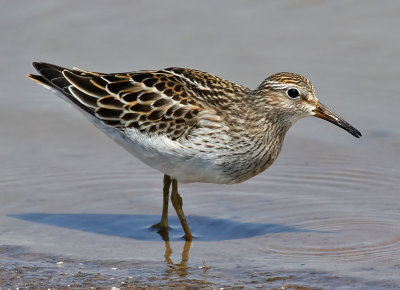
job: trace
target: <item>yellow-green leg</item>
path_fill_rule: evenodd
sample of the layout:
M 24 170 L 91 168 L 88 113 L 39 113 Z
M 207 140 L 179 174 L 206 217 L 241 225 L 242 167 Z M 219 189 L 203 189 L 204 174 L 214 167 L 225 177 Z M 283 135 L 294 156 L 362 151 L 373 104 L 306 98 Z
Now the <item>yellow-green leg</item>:
M 185 240 L 190 241 L 191 241 L 193 237 L 190 230 L 188 225 L 182 208 L 183 204 L 182 199 L 178 192 L 178 185 L 177 180 L 173 179 L 172 184 L 171 201 L 175 209 L 182 226 L 183 229 L 185 233 Z
M 164 240 L 168 240 L 168 231 L 169 227 L 168 222 L 168 212 L 169 194 L 169 190 L 171 183 L 171 179 L 168 175 L 164 175 L 163 197 L 163 206 L 161 219 L 159 223 L 153 225 L 152 228 L 158 229 L 158 231 L 164 239 L 164 235 L 165 236 Z

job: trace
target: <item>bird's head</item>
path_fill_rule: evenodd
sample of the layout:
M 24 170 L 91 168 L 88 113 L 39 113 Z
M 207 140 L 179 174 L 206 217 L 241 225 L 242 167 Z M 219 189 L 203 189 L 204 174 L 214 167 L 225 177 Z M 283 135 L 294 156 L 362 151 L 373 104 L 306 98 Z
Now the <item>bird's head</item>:
M 323 119 L 340 127 L 347 131 L 354 136 L 358 138 L 362 135 L 360 132 L 348 123 L 319 102 L 315 94 L 313 86 L 308 79 L 298 74 L 282 72 L 270 76 L 261 84 L 258 90 L 263 96 L 267 98 L 267 106 L 275 109 L 277 114 L 283 116 L 286 120 L 292 124 L 299 119 L 309 116 L 314 116 Z

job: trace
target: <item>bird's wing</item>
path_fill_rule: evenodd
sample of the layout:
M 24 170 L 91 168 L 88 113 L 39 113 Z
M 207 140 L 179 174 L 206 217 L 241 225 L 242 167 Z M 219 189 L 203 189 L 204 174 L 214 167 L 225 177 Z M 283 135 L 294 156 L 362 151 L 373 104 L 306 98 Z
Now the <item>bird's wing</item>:
M 248 90 L 246 88 L 199 71 L 187 69 L 175 68 L 153 71 L 140 71 L 125 73 L 106 74 L 86 71 L 78 69 L 68 69 L 55 65 L 35 61 L 34 66 L 41 75 L 27 75 L 33 80 L 62 92 L 70 100 L 88 113 L 98 118 L 105 124 L 120 130 L 134 128 L 144 133 L 153 134 L 164 134 L 174 140 L 188 135 L 192 129 L 199 125 L 199 113 L 205 110 L 212 112 L 223 107 L 231 93 Z

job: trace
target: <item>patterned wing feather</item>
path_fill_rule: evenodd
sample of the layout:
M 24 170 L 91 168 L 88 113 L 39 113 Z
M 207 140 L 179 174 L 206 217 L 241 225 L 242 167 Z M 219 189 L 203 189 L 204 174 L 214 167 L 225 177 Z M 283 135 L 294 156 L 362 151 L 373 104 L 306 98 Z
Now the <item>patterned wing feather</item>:
M 143 71 L 115 74 L 107 74 L 95 73 L 77 69 L 70 70 L 59 66 L 43 63 L 34 63 L 35 67 L 42 76 L 31 75 L 30 77 L 38 82 L 56 89 L 64 93 L 68 98 L 87 112 L 95 116 L 106 124 L 120 130 L 124 130 L 128 128 L 135 128 L 143 133 L 154 134 L 164 134 L 174 140 L 188 135 L 191 130 L 197 126 L 199 112 L 206 109 L 194 96 L 193 87 L 194 83 L 190 83 L 184 78 L 168 70 L 152 71 Z

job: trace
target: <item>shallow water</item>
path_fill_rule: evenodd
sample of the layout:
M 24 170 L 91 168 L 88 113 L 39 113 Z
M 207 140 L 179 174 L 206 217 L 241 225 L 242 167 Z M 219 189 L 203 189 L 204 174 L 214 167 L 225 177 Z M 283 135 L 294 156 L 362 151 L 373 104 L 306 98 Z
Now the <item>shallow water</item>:
M 399 85 L 400 69 L 397 64 L 400 41 L 394 30 L 399 24 L 400 5 L 393 0 L 383 4 L 365 1 L 353 2 L 341 1 L 321 2 L 305 1 L 277 2 L 268 5 L 256 2 L 213 2 L 213 9 L 196 6 L 196 2 L 168 2 L 147 1 L 136 5 L 121 0 L 119 8 L 107 2 L 94 5 L 88 1 L 79 8 L 68 3 L 42 2 L 42 6 L 29 7 L 20 3 L 2 2 L 0 24 L 8 29 L 1 32 L 7 41 L 0 48 L 0 68 L 3 78 L 0 112 L 0 189 L 0 287 L 36 286 L 61 287 L 68 285 L 105 286 L 172 286 L 223 287 L 396 288 L 400 287 L 400 168 Z M 290 131 L 279 159 L 269 170 L 241 185 L 183 184 L 180 188 L 188 221 L 196 239 L 191 243 L 184 243 L 178 220 L 170 209 L 170 243 L 165 243 L 149 226 L 160 219 L 162 175 L 133 158 L 91 126 L 79 113 L 49 92 L 27 80 L 25 74 L 33 71 L 29 63 L 34 60 L 42 60 L 101 71 L 123 71 L 176 65 L 202 69 L 253 88 L 268 74 L 279 71 L 293 71 L 306 74 L 313 81 L 321 101 L 364 133 L 359 140 L 336 127 L 317 119 L 300 120 Z

